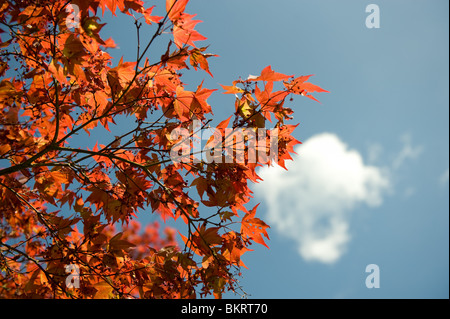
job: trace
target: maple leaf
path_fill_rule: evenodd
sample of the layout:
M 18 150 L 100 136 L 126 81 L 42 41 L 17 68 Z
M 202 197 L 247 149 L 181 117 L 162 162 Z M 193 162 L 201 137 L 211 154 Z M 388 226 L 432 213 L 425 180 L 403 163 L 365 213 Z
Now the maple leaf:
M 227 260 L 231 263 L 248 268 L 243 262 L 241 256 L 246 252 L 252 250 L 244 246 L 240 236 L 233 231 L 223 234 L 223 241 L 224 243 L 223 247 L 224 251 L 222 255 Z M 234 214 L 230 212 L 229 214 Z
M 118 86 L 123 89 L 134 79 L 136 73 L 135 68 L 136 62 L 123 62 L 123 56 L 120 60 L 118 65 L 114 68 L 108 70 L 108 79 L 113 87 L 117 87 Z
M 81 59 L 82 58 L 87 54 L 84 49 L 84 47 L 80 39 L 71 34 L 70 34 L 65 40 L 63 47 L 63 52 L 64 56 L 68 58 L 72 63 L 80 63 Z M 62 35 L 60 38 L 63 39 Z
M 159 23 L 163 18 L 164 17 L 158 16 L 154 16 L 153 17 L 152 12 L 155 7 L 156 6 L 152 6 L 142 11 L 142 13 L 145 19 L 146 23 L 150 25 L 153 23 Z
M 231 115 L 230 117 L 220 122 L 216 127 L 216 129 L 223 131 L 224 131 L 225 128 L 227 128 L 231 119 Z
M 196 186 L 199 195 L 202 199 L 204 192 L 208 189 L 208 185 L 209 186 L 207 181 L 204 177 L 200 176 L 192 181 L 191 186 Z
M 222 85 L 220 84 L 225 91 L 224 94 L 234 94 L 243 93 L 244 91 L 244 90 L 240 88 L 233 85 L 234 86 L 228 86 Z
M 94 285 L 94 287 L 96 291 L 94 297 L 94 299 L 109 299 L 111 296 L 112 298 L 112 293 L 114 289 L 113 285 L 111 283 L 103 281 L 100 281 Z
M 200 108 L 191 107 L 191 110 L 196 114 L 202 113 L 203 114 L 208 113 L 212 113 L 211 106 L 207 103 L 207 99 L 210 97 L 213 92 L 217 91 L 217 89 L 211 89 L 203 88 L 203 80 L 197 88 L 195 93 L 194 94 L 195 101 L 199 107 Z
M 253 79 L 247 80 L 250 81 L 279 81 L 286 80 L 292 77 L 292 75 L 286 75 L 273 71 L 270 65 L 268 66 L 262 70 L 261 75 Z
M 173 21 L 179 19 L 181 15 L 184 11 L 186 6 L 189 1 L 190 0 L 166 0 L 166 10 L 168 14 L 169 18 L 169 19 Z
M 87 36 L 95 39 L 97 44 L 102 44 L 104 45 L 105 43 L 101 38 L 99 34 L 100 30 L 107 24 L 100 24 L 97 22 L 101 19 L 98 17 L 88 17 L 84 19 L 81 24 L 84 31 Z
M 195 251 L 197 255 L 204 256 L 210 256 L 212 253 L 212 246 L 218 245 L 222 243 L 222 237 L 218 233 L 220 227 L 213 227 L 207 228 L 202 224 L 196 232 L 191 235 L 191 240 L 189 240 L 184 236 L 180 232 L 179 234 L 182 238 L 186 245 Z
M 198 66 L 209 74 L 210 74 L 212 78 L 213 76 L 209 69 L 209 65 L 207 59 L 208 58 L 214 56 L 218 56 L 214 54 L 206 54 L 202 53 L 208 48 L 204 47 L 199 49 L 195 48 L 190 52 L 190 64 L 197 70 Z
M 269 248 L 264 241 L 263 236 L 269 239 L 269 237 L 267 233 L 266 228 L 271 228 L 267 224 L 260 219 L 255 217 L 257 207 L 260 205 L 258 204 L 248 213 L 243 217 L 241 225 L 241 233 L 243 237 L 246 237 L 251 239 L 258 243 L 263 245 Z
M 309 75 L 305 76 L 301 76 L 292 80 L 290 83 L 284 83 L 285 87 L 289 90 L 295 94 L 303 95 L 320 103 L 317 99 L 310 94 L 310 93 L 315 92 L 320 92 L 329 93 L 329 91 L 325 90 L 318 86 L 308 82 L 305 82 L 313 75 Z
M 213 245 L 217 245 L 221 243 L 222 241 L 222 237 L 217 233 L 220 229 L 220 227 L 213 227 L 207 228 L 202 225 L 198 231 L 198 234 L 200 238 L 199 242 L 200 241 L 204 243 L 206 247 Z
M 203 21 L 197 20 L 192 20 L 196 15 L 183 14 L 182 21 L 175 24 L 173 30 L 174 42 L 180 49 L 183 45 L 187 45 L 191 46 L 195 48 L 194 42 L 208 39 L 202 35 L 194 29 L 197 24 Z
M 172 43 L 172 41 L 170 41 L 166 52 L 161 58 L 161 62 L 177 69 L 181 69 L 185 68 L 188 69 L 188 68 L 185 62 L 187 60 L 188 56 L 188 51 L 186 48 L 182 48 L 172 53 L 170 53 L 170 47 Z
M 50 64 L 48 65 L 48 69 L 53 75 L 58 82 L 62 84 L 68 83 L 66 76 L 64 74 L 63 67 L 62 67 L 55 62 L 55 60 L 52 60 Z
M 177 97 L 175 102 L 174 100 L 174 108 L 176 113 L 180 119 L 181 120 L 187 120 L 190 118 L 190 114 L 191 106 L 194 100 L 194 93 L 190 91 L 184 90 L 184 88 L 180 86 L 179 85 L 176 89 L 176 93 Z
M 123 252 L 121 251 L 126 251 L 131 247 L 135 247 L 135 244 L 129 242 L 129 241 L 120 238 L 124 235 L 121 231 L 109 240 L 109 250 L 115 254 L 117 256 L 123 256 Z

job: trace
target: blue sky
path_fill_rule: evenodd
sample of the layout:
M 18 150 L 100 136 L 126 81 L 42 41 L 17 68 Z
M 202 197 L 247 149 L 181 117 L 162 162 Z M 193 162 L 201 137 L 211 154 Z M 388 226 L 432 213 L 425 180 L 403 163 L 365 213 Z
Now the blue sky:
M 245 78 L 250 74 L 257 74 L 269 64 L 277 72 L 297 75 L 316 74 L 309 80 L 331 92 L 316 96 L 322 104 L 297 96 L 290 106 L 295 111 L 293 124 L 300 123 L 293 136 L 304 143 L 296 149 L 298 155 L 289 166 L 289 174 L 277 168 L 259 171 L 266 181 L 254 186 L 255 196 L 253 204 L 260 202 L 259 215 L 271 225 L 269 247 L 254 245 L 255 251 L 244 254 L 244 262 L 250 269 L 244 271 L 241 283 L 250 298 L 449 298 L 449 84 L 448 1 L 355 1 L 248 0 L 244 1 L 191 0 L 187 8 L 187 13 L 196 13 L 203 22 L 196 28 L 208 38 L 209 51 L 220 56 L 209 60 L 214 79 L 202 71 L 183 79 L 195 88 L 204 78 L 206 88 L 219 88 L 218 83 L 228 85 L 240 76 Z M 121 19 L 102 30 L 104 37 L 112 36 L 121 48 L 111 53 L 133 59 L 136 38 L 132 19 Z M 234 108 L 233 97 L 217 92 L 208 100 L 213 107 L 216 124 L 230 115 Z M 365 8 L 373 2 L 380 8 L 380 28 L 367 29 Z M 365 284 L 368 264 L 377 264 L 380 270 L 380 288 L 368 289 Z M 159 58 L 168 43 L 162 39 L 148 56 Z M 164 1 L 147 1 L 148 5 L 164 6 Z M 227 298 L 237 298 L 232 294 L 226 294 Z

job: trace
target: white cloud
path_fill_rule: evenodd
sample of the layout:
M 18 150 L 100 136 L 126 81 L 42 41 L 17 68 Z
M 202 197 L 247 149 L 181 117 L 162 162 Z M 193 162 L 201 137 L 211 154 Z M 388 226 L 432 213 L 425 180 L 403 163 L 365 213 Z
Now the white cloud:
M 349 213 L 359 204 L 366 204 L 370 206 L 378 206 L 382 204 L 384 192 L 391 186 L 389 179 L 380 168 L 365 164 L 359 152 L 351 149 L 335 135 L 330 133 L 322 133 L 312 137 L 301 145 L 297 146 L 295 150 L 299 155 L 293 156 L 294 161 L 287 161 L 287 171 L 277 166 L 260 168 L 259 174 L 265 181 L 255 185 L 255 194 L 265 200 L 268 206 L 268 222 L 273 228 L 296 242 L 301 256 L 306 260 L 327 263 L 334 263 L 342 256 L 351 238 L 349 228 Z

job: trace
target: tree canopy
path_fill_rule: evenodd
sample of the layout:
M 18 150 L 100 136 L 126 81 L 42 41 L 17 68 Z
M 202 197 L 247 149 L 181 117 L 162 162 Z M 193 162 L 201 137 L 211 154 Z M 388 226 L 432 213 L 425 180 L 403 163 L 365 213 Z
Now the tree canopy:
M 0 2 L 0 298 L 193 298 L 210 294 L 219 299 L 225 291 L 240 289 L 237 280 L 244 264 L 242 256 L 254 242 L 266 246 L 268 225 L 257 215 L 257 207 L 247 207 L 252 195 L 249 183 L 258 182 L 257 167 L 265 165 L 285 165 L 298 141 L 291 135 L 297 125 L 287 124 L 294 110 L 283 105 L 293 95 L 302 95 L 315 100 L 311 93 L 328 91 L 308 82 L 310 75 L 298 77 L 277 73 L 268 65 L 259 75 L 237 80 L 220 88 L 208 89 L 201 82 L 192 92 L 182 80 L 182 72 L 201 72 L 212 77 L 209 65 L 212 55 L 202 44 L 207 38 L 196 30 L 195 15 L 185 12 L 189 0 L 166 0 L 164 16 L 153 15 L 154 7 L 146 7 L 141 0 L 24 0 Z M 113 39 L 103 39 L 101 35 L 103 13 L 110 11 L 114 19 L 120 14 L 127 14 L 135 21 L 137 57 L 132 61 L 116 60 L 107 52 L 116 45 Z M 209 127 L 213 114 L 208 98 L 215 92 L 236 95 L 234 112 L 213 129 Z M 183 219 L 186 229 L 161 228 L 158 222 L 140 225 L 138 214 L 156 214 L 164 220 Z M 172 34 L 165 50 L 159 54 L 149 54 L 149 49 L 164 32 Z M 101 127 L 106 133 L 90 148 L 81 140 Z M 210 132 L 204 147 L 195 147 L 205 130 Z M 115 123 L 124 118 L 133 124 L 119 130 Z M 150 25 L 153 35 L 141 34 L 142 24 Z M 176 241 L 177 233 L 183 241 Z

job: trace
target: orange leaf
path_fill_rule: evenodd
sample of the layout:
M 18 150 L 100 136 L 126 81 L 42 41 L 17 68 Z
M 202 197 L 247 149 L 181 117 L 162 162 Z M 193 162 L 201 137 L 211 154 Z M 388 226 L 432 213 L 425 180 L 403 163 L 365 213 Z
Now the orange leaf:
M 198 66 L 209 74 L 210 74 L 212 78 L 213 76 L 209 69 L 209 65 L 207 59 L 208 58 L 212 56 L 216 56 L 218 55 L 210 54 L 205 54 L 201 53 L 207 48 L 205 47 L 200 49 L 196 49 L 196 48 L 191 51 L 190 58 L 190 64 L 197 70 Z
M 147 24 L 151 25 L 153 23 L 159 23 L 163 18 L 164 17 L 156 16 L 151 15 L 152 12 L 155 7 L 156 6 L 151 6 L 153 7 L 148 8 L 144 11 L 142 13 L 145 19 Z
M 166 3 L 166 11 L 168 12 L 168 16 L 170 20 L 174 21 L 174 20 L 178 19 L 182 12 L 184 12 L 186 6 L 189 0 L 167 0 Z
M 289 79 L 289 78 L 293 76 L 286 75 L 273 71 L 270 65 L 263 69 L 260 76 L 253 80 L 251 79 L 248 81 L 280 81 Z
M 111 238 L 109 242 L 110 250 L 126 250 L 130 248 L 135 246 L 134 244 L 122 239 L 119 239 L 122 237 L 123 233 L 121 232 L 117 234 L 112 238 Z
M 67 174 L 58 170 L 53 170 L 55 171 L 51 171 L 50 173 L 55 183 L 62 184 L 67 184 L 68 182 Z
M 221 85 L 222 87 L 226 92 L 222 93 L 225 94 L 232 94 L 243 93 L 244 91 L 244 90 L 238 87 L 234 86 L 227 86 Z
M 63 68 L 54 61 L 56 60 L 52 60 L 48 67 L 48 69 L 53 75 L 57 81 L 63 84 L 67 83 L 67 80 L 64 74 Z
M 5 154 L 11 150 L 11 148 L 9 144 L 2 144 L 4 145 L 0 145 L 0 156 L 4 155 Z
M 256 210 L 259 204 L 258 204 L 247 214 L 243 217 L 241 225 L 241 231 L 242 235 L 247 237 L 253 240 L 258 243 L 263 245 L 269 248 L 264 241 L 262 235 L 268 239 L 269 237 L 267 233 L 266 228 L 271 228 L 267 224 L 260 219 L 255 217 Z
M 228 127 L 229 122 L 232 116 L 230 116 L 230 117 L 223 121 L 219 123 L 216 127 L 216 129 L 223 130 Z
M 311 75 L 306 75 L 308 76 L 301 76 L 297 78 L 295 78 L 292 82 L 284 84 L 286 88 L 292 92 L 292 93 L 302 95 L 314 100 L 320 103 L 317 99 L 310 94 L 310 93 L 315 92 L 319 92 L 329 93 L 329 91 L 325 90 L 318 86 L 311 83 L 304 81 L 308 80 Z
M 94 299 L 109 299 L 110 295 L 111 296 L 113 289 L 113 287 L 108 283 L 104 281 L 103 281 L 96 283 L 94 286 L 97 291 L 94 296 Z
M 183 45 L 187 45 L 195 47 L 194 42 L 208 39 L 202 35 L 194 29 L 197 24 L 203 21 L 197 20 L 191 20 L 196 15 L 183 14 L 183 23 L 179 25 L 175 24 L 173 30 L 174 42 L 180 49 Z
M 123 62 L 123 57 L 122 57 L 119 62 L 118 66 L 108 71 L 108 75 L 110 75 L 109 79 L 117 79 L 122 87 L 123 88 L 133 80 L 136 74 L 135 69 L 136 62 Z

